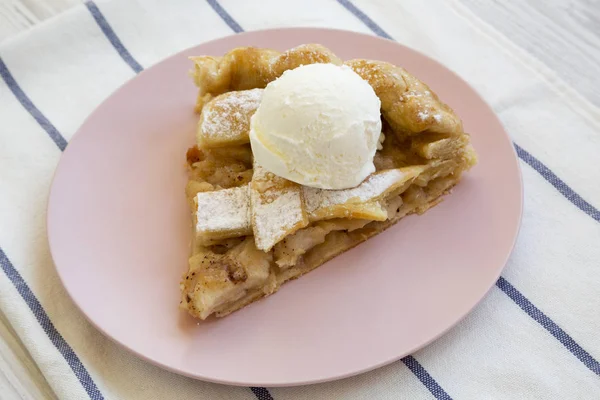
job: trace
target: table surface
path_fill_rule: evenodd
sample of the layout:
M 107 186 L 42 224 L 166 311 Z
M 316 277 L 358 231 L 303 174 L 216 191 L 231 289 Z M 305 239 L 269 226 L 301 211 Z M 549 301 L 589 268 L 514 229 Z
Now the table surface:
M 465 6 L 519 47 L 537 58 L 594 105 L 600 106 L 600 87 L 597 83 L 597 78 L 600 74 L 600 50 L 597 45 L 600 41 L 600 0 L 458 0 Z M 55 399 L 56 397 L 33 360 L 0 311 L 0 391 L 3 400 L 24 399 Z M 0 0 L 0 43 L 72 7 L 81 4 L 82 0 Z

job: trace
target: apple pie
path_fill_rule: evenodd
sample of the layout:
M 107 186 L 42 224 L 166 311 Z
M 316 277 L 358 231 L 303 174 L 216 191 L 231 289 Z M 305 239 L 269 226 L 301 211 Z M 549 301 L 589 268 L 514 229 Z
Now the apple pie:
M 274 50 L 253 48 L 236 48 L 222 57 L 193 57 L 194 68 L 191 74 L 199 90 L 196 110 L 200 113 L 196 145 L 187 151 L 187 164 L 189 172 L 186 195 L 192 213 L 194 232 L 189 268 L 181 282 L 181 307 L 197 318 L 204 319 L 213 314 L 222 317 L 275 292 L 288 280 L 297 278 L 391 226 L 409 214 L 421 214 L 439 202 L 477 161 L 477 156 L 459 118 L 428 86 L 401 68 L 386 62 L 357 59 L 344 62 L 323 46 L 308 44 L 280 53 Z M 356 186 L 343 189 L 327 189 L 300 184 L 275 174 L 253 156 L 250 135 L 252 117 L 260 105 L 266 86 L 289 70 L 315 63 L 327 63 L 350 69 L 370 85 L 380 102 L 381 130 L 373 160 L 374 172 Z

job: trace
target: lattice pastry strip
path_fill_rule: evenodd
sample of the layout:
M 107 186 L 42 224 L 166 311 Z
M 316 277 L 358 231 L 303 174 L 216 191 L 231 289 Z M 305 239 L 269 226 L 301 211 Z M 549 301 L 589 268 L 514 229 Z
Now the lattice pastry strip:
M 197 193 L 194 199 L 197 206 L 195 216 L 195 230 L 198 243 L 206 245 L 210 245 L 212 241 L 249 235 L 252 233 L 252 226 L 250 220 L 250 194 L 249 185 L 240 187 L 211 191 Z
M 209 243 L 213 240 L 236 237 L 254 234 L 257 248 L 267 251 L 284 238 L 291 235 L 311 222 L 334 218 L 361 219 L 375 221 L 383 221 L 387 219 L 386 206 L 382 200 L 412 182 L 426 167 L 414 166 L 382 171 L 372 175 L 356 188 L 340 190 L 323 190 L 301 186 L 267 172 L 262 167 L 255 165 L 254 179 L 249 186 L 199 193 L 196 197 L 197 207 L 197 232 L 200 243 Z
M 198 126 L 197 137 L 198 145 L 202 148 L 230 147 L 249 143 L 249 139 L 250 119 L 258 107 L 262 96 L 263 89 L 252 89 L 249 90 L 230 92 L 217 96 L 203 107 Z
M 277 176 L 267 171 L 255 162 L 253 178 L 250 184 L 250 200 L 251 222 L 257 248 L 264 251 L 269 251 L 274 245 L 285 237 L 308 225 L 308 219 L 304 207 L 304 203 L 302 199 L 302 190 L 300 185 Z

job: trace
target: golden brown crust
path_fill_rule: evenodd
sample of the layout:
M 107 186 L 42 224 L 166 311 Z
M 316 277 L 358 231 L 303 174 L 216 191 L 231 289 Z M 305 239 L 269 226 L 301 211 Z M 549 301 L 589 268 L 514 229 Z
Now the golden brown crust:
M 344 62 L 370 84 L 381 101 L 382 114 L 393 130 L 398 135 L 410 135 L 426 131 L 439 133 L 449 136 L 454 136 L 463 134 L 462 122 L 454 113 L 451 108 L 439 100 L 438 96 L 425 84 L 402 68 L 386 62 L 378 61 L 357 59 Z
M 317 44 L 305 44 L 281 53 L 275 50 L 250 47 L 244 47 L 233 49 L 222 57 L 202 56 L 189 58 L 194 62 L 194 69 L 191 74 L 199 91 L 197 100 L 196 111 L 200 112 L 204 104 L 216 96 L 229 91 L 244 90 L 258 88 L 263 88 L 270 82 L 276 79 L 287 70 L 303 65 L 317 63 L 328 63 L 341 64 L 341 60 L 327 48 Z

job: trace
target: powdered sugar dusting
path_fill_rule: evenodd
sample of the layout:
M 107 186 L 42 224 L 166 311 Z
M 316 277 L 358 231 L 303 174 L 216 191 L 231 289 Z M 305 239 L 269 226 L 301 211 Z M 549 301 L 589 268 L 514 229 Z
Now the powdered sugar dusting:
M 428 96 L 429 92 L 423 92 L 411 90 L 412 91 L 408 91 L 403 94 L 402 93 L 402 97 L 406 99 L 419 98 L 426 96 Z
M 350 200 L 354 200 L 364 202 L 377 199 L 385 193 L 392 186 L 404 180 L 405 174 L 396 168 L 378 173 L 372 175 L 357 187 L 355 188 L 340 190 L 325 190 L 307 187 L 303 187 L 304 196 L 307 213 L 313 213 L 319 209 L 336 205 L 346 204 Z
M 316 63 L 337 63 L 337 57 L 328 49 L 320 45 L 310 44 L 303 44 L 286 51 L 278 56 L 274 61 L 278 63 L 292 68 L 291 69 L 304 65 Z M 301 61 L 295 65 L 287 65 L 290 59 Z
M 431 118 L 432 118 L 438 123 L 442 121 L 442 115 L 439 113 L 432 114 L 428 111 L 427 110 L 423 111 L 419 111 L 417 115 L 420 120 L 422 121 L 426 121 Z
M 300 186 L 289 182 L 283 188 L 272 179 L 269 183 L 269 173 L 255 162 L 254 168 L 253 183 L 268 181 L 265 186 L 270 187 L 266 193 L 260 193 L 257 188 L 261 184 L 252 184 L 250 197 L 253 229 L 257 248 L 265 251 L 269 250 L 286 236 L 307 225 L 308 221 L 304 212 Z M 283 178 L 275 178 L 276 180 L 284 182 Z
M 378 81 L 383 79 L 385 77 L 386 73 L 385 69 L 380 65 L 375 62 L 364 60 L 357 60 L 347 64 L 355 72 L 365 80 L 370 83 L 373 84 Z M 402 81 L 402 77 L 394 71 L 394 76 L 397 80 Z
M 196 201 L 198 206 L 196 214 L 197 219 L 196 230 L 198 234 L 207 233 L 213 233 L 230 231 L 251 230 L 250 211 L 249 188 L 247 184 L 246 186 L 207 192 L 201 192 L 196 195 Z
M 287 190 L 274 199 L 269 203 L 263 202 L 258 198 L 260 195 L 253 191 L 251 196 L 253 217 L 253 227 L 257 248 L 267 251 L 286 236 L 291 233 L 299 224 L 303 224 L 304 218 L 302 211 L 302 204 L 299 191 Z
M 214 140 L 218 140 L 219 142 L 228 141 L 248 140 L 248 134 L 250 123 L 250 118 L 259 106 L 263 91 L 263 89 L 254 89 L 241 91 L 230 92 L 216 98 L 207 104 L 203 109 L 200 121 L 200 134 L 202 139 L 209 141 Z

